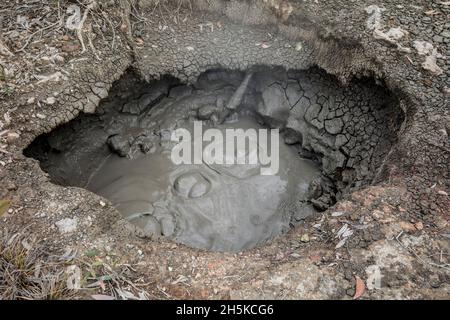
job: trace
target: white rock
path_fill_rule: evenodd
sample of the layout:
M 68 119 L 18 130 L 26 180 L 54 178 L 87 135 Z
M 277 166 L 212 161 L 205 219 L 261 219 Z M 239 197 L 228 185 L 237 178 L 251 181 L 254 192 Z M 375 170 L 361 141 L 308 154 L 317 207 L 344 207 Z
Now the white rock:
M 434 47 L 431 43 L 424 41 L 419 41 L 417 40 L 413 42 L 413 45 L 416 50 L 417 50 L 419 55 L 426 55 L 432 52 L 432 51 Z
M 53 97 L 48 97 L 44 102 L 47 104 L 51 105 L 55 103 L 56 101 L 57 100 Z
M 371 290 L 377 289 L 381 289 L 381 280 L 382 276 L 380 266 L 376 265 L 369 265 L 365 270 L 368 277 L 367 278 L 366 284 L 368 289 Z
M 59 230 L 62 234 L 74 232 L 76 230 L 77 226 L 77 219 L 75 218 L 67 218 L 60 220 L 55 223 Z
M 407 31 L 402 29 L 401 27 L 396 27 L 398 28 L 392 28 L 387 31 L 389 32 L 386 32 L 387 37 L 394 40 L 399 40 L 403 37 L 409 33 Z
M 437 64 L 437 58 L 442 56 L 438 53 L 437 49 L 434 49 L 432 53 L 428 56 L 427 56 L 425 60 L 422 64 L 422 66 L 424 69 L 429 71 L 435 75 L 440 75 L 444 72 L 443 71 Z
M 366 6 L 365 10 L 370 16 L 367 21 L 366 25 L 369 30 L 377 30 L 381 28 L 382 22 L 382 17 L 381 13 L 387 9 L 380 8 L 380 7 L 376 5 L 371 5 L 367 7 Z

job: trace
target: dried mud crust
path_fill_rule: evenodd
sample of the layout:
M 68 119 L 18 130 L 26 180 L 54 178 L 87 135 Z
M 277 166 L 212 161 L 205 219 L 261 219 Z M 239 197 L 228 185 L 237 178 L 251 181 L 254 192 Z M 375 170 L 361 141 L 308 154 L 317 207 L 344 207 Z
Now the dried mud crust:
M 49 37 L 47 44 L 68 55 L 60 65 L 40 66 L 39 71 L 52 75 L 56 69 L 67 71 L 59 81 L 22 80 L 21 74 L 9 75 L 7 84 L 16 90 L 7 96 L 2 93 L 1 109 L 3 130 L 1 159 L 1 198 L 10 200 L 11 205 L 0 221 L 2 228 L 17 231 L 26 229 L 51 252 L 62 253 L 69 249 L 77 250 L 76 256 L 67 258 L 65 264 L 80 267 L 85 280 L 83 286 L 95 283 L 102 276 L 107 285 L 105 291 L 98 284 L 88 291 L 77 292 L 80 298 L 103 292 L 124 298 L 123 289 L 137 296 L 144 290 L 151 298 L 353 298 L 361 278 L 366 288 L 361 298 L 449 298 L 449 263 L 448 106 L 449 68 L 446 58 L 437 60 L 444 72 L 437 77 L 420 68 L 423 58 L 415 53 L 405 54 L 385 42 L 376 40 L 366 27 L 368 2 L 336 1 L 331 3 L 291 2 L 291 7 L 277 6 L 277 1 L 231 2 L 211 1 L 208 6 L 200 1 L 191 1 L 208 12 L 204 13 L 198 9 L 179 12 L 177 24 L 167 18 L 165 8 L 142 2 L 132 7 L 119 0 L 117 5 L 105 5 L 102 9 L 116 27 L 114 34 L 106 27 L 103 36 L 92 37 L 96 52 L 62 49 L 65 44 L 78 45 L 77 36 L 65 30 L 69 38 Z M 244 69 L 249 65 L 270 63 L 300 70 L 317 65 L 347 82 L 355 76 L 368 75 L 383 79 L 388 89 L 397 94 L 406 118 L 394 147 L 385 159 L 379 174 L 379 184 L 352 193 L 321 215 L 309 219 L 286 235 L 276 239 L 268 245 L 238 254 L 215 253 L 199 251 L 165 241 L 145 241 L 131 235 L 115 209 L 95 195 L 82 189 L 61 187 L 50 183 L 36 161 L 24 157 L 21 152 L 35 137 L 75 117 L 80 111 L 93 112 L 99 101 L 106 96 L 110 87 L 130 66 L 147 79 L 163 74 L 171 74 L 189 80 L 211 66 Z M 424 2 L 413 6 L 405 1 L 384 1 L 384 24 L 401 25 L 411 33 L 402 45 L 410 44 L 413 39 L 432 41 L 446 57 L 448 48 L 444 31 L 449 10 L 446 5 Z M 16 52 L 14 57 L 1 55 L 2 66 L 11 69 L 18 64 L 27 65 L 25 52 Z M 93 275 L 89 266 L 106 265 L 101 274 Z M 2 39 L 12 50 L 24 44 Z M 28 48 L 42 54 L 48 47 Z M 96 33 L 93 15 L 86 20 L 94 25 L 92 35 Z M 428 10 L 435 10 L 440 14 L 426 15 Z M 218 43 L 214 42 L 214 32 L 219 32 Z M 111 40 L 114 35 L 115 49 L 111 51 Z M 11 11 L 6 18 L 16 20 Z

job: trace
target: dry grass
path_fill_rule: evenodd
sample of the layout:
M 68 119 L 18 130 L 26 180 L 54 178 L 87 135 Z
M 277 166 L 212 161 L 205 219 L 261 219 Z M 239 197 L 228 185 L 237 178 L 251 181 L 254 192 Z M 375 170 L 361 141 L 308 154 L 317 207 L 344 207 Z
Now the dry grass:
M 32 240 L 21 234 L 10 235 L 5 231 L 0 233 L 0 299 L 24 299 L 28 300 L 35 299 L 62 299 L 70 297 L 73 293 L 67 289 L 63 262 L 51 258 L 44 253 L 39 246 L 28 242 Z
M 49 255 L 44 249 L 43 245 L 35 241 L 23 231 L 12 235 L 5 231 L 0 231 L 0 300 L 46 300 L 98 298 L 100 296 L 112 299 L 137 300 L 156 298 L 143 289 L 150 284 L 145 282 L 143 278 L 138 276 L 135 269 L 131 265 L 125 264 L 109 265 L 100 256 L 83 254 L 77 258 L 77 250 L 72 250 L 60 255 Z M 79 272 L 76 276 L 69 271 L 72 266 Z

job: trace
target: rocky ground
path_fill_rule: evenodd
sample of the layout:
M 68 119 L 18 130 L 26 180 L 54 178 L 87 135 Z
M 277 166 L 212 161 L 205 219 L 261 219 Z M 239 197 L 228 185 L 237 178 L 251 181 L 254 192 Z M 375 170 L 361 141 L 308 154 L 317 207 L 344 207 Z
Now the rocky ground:
M 450 3 L 446 1 L 336 1 L 174 1 L 169 3 L 148 1 L 41 1 L 25 0 L 20 2 L 5 0 L 0 6 L 0 178 L 0 221 L 3 239 L 0 260 L 0 292 L 4 298 L 34 297 L 113 298 L 131 299 L 148 298 L 177 299 L 181 298 L 374 299 L 448 299 L 450 295 L 449 160 L 449 84 Z M 83 189 L 63 187 L 51 183 L 36 161 L 23 156 L 22 151 L 36 136 L 72 119 L 81 112 L 93 112 L 101 99 L 105 98 L 112 84 L 130 67 L 147 80 L 168 73 L 188 82 L 213 65 L 241 69 L 252 65 L 273 63 L 301 69 L 316 65 L 345 82 L 354 77 L 371 76 L 381 80 L 399 97 L 405 118 L 397 143 L 390 151 L 372 185 L 348 194 L 333 207 L 312 218 L 267 245 L 237 254 L 199 251 L 164 240 L 150 241 L 135 237 L 113 207 L 105 200 Z M 5 276 L 12 267 L 28 271 L 20 282 Z M 26 286 L 37 288 L 30 293 Z

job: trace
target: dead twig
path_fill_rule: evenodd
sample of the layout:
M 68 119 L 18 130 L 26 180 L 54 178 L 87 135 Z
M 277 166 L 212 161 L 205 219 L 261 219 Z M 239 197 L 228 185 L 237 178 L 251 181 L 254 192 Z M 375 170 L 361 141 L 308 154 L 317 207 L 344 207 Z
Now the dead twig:
M 411 254 L 415 256 L 418 260 L 424 264 L 427 264 L 435 267 L 442 268 L 448 271 L 450 271 L 450 267 L 449 264 L 438 264 L 433 262 L 427 261 L 426 261 L 421 257 L 417 254 L 416 254 L 414 250 L 410 248 L 405 246 L 400 240 L 401 236 L 403 235 L 403 231 L 401 231 L 397 236 L 395 239 L 398 244 L 404 249 Z

